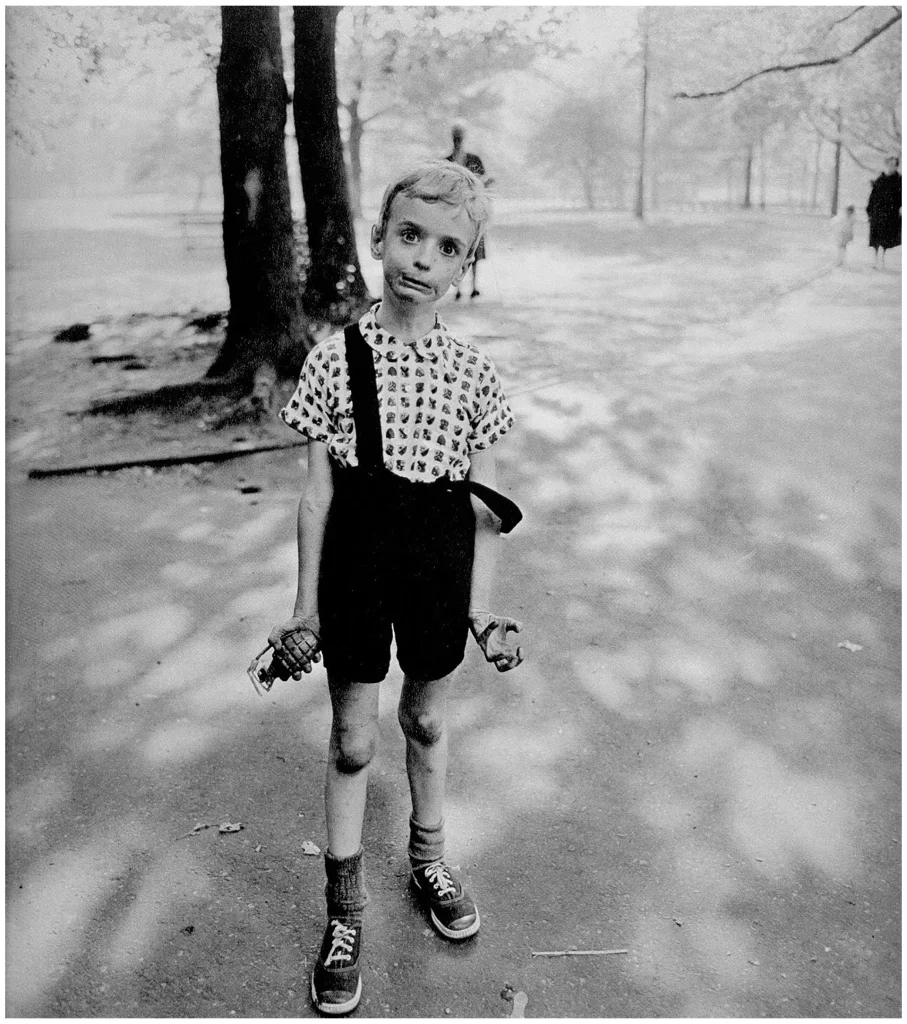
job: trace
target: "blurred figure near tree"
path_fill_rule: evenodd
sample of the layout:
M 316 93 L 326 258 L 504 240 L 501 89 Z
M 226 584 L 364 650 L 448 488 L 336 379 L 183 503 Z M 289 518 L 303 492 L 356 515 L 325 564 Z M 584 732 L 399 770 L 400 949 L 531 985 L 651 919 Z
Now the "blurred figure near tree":
M 838 252 L 837 267 L 845 264 L 847 245 L 854 239 L 855 206 L 849 204 L 844 210 L 832 218 L 832 232 Z
M 874 269 L 884 268 L 884 255 L 886 250 L 901 245 L 901 176 L 899 172 L 899 158 L 893 156 L 886 158 L 884 171 L 873 183 L 866 210 L 869 221 L 869 245 L 874 251 Z
M 455 122 L 452 128 L 452 136 L 453 150 L 445 159 L 460 164 L 479 177 L 488 188 L 493 182 L 493 178 L 487 177 L 483 161 L 478 155 L 466 151 L 465 147 L 466 127 L 460 122 Z M 484 232 L 475 253 L 471 267 L 472 279 L 472 289 L 470 297 L 474 298 L 480 295 L 477 282 L 477 273 L 479 261 L 486 259 L 486 247 Z M 461 299 L 461 289 L 458 283 L 454 299 Z

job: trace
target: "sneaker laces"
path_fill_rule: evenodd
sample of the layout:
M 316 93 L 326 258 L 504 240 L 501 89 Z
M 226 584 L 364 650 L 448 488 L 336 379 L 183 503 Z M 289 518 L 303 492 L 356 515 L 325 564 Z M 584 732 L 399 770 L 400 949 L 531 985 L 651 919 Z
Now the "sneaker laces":
M 457 889 L 453 882 L 448 869 L 444 863 L 439 861 L 430 865 L 425 868 L 425 877 L 434 887 L 438 896 L 443 897 L 450 894 L 456 895 Z
M 355 943 L 357 931 L 356 927 L 347 927 L 339 921 L 333 921 L 334 928 L 330 950 L 324 962 L 324 967 L 329 967 L 335 962 L 351 961 L 353 947 Z

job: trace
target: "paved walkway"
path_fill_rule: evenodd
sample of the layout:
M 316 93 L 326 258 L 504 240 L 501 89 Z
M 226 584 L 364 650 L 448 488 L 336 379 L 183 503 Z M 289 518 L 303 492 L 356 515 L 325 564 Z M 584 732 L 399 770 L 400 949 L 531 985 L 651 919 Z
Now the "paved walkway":
M 525 505 L 526 521 L 508 541 L 501 605 L 526 619 L 529 660 L 518 672 L 499 677 L 470 652 L 454 712 L 450 812 L 451 852 L 480 899 L 484 930 L 474 943 L 451 948 L 432 934 L 406 894 L 404 852 L 408 795 L 394 710 L 399 674 L 384 685 L 382 739 L 367 818 L 370 907 L 362 1017 L 509 1017 L 511 992 L 526 994 L 526 1017 L 899 1016 L 900 279 L 834 271 L 740 321 L 691 327 L 679 344 L 619 351 L 595 335 L 595 309 L 581 310 L 564 349 L 556 351 L 515 314 L 486 345 L 502 368 L 528 367 L 513 389 L 521 425 L 504 460 L 502 482 Z M 241 671 L 291 588 L 298 452 L 213 469 L 202 486 L 185 474 L 11 483 L 9 499 L 7 1014 L 30 1016 L 309 1016 L 306 971 L 322 929 L 322 865 L 301 842 L 323 843 L 321 789 L 328 708 L 321 676 L 258 700 Z M 198 823 L 242 822 L 243 831 L 222 835 L 214 827 L 184 838 Z M 628 951 L 599 956 L 532 957 L 572 949 Z M 499 321 L 477 308 L 459 315 L 478 326 Z

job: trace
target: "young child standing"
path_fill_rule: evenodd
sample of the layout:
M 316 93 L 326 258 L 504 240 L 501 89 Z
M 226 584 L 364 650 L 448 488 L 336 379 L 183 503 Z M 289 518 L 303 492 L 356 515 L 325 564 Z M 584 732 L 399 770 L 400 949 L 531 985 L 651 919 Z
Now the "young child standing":
M 849 205 L 844 210 L 833 217 L 831 223 L 833 235 L 837 249 L 838 255 L 837 265 L 842 267 L 845 263 L 847 245 L 854 239 L 855 211 L 855 206 Z
M 280 415 L 286 423 L 308 436 L 308 477 L 298 512 L 298 590 L 292 617 L 268 636 L 278 663 L 298 680 L 323 653 L 333 713 L 325 784 L 327 905 L 328 922 L 311 980 L 312 999 L 319 1012 L 332 1015 L 351 1013 L 360 1002 L 363 911 L 367 905 L 362 840 L 368 773 L 378 742 L 378 685 L 389 669 L 392 633 L 404 678 L 397 716 L 406 740 L 406 763 L 412 803 L 408 848 L 412 884 L 436 931 L 448 940 L 464 940 L 480 930 L 476 903 L 445 863 L 444 803 L 448 747 L 446 707 L 454 672 L 463 659 L 468 630 L 500 672 L 518 666 L 523 652 L 506 634 L 520 632 L 519 622 L 490 611 L 496 543 L 520 518 L 515 506 L 496 491 L 493 446 L 512 427 L 513 417 L 490 359 L 451 335 L 434 308 L 452 285 L 458 285 L 475 255 L 489 212 L 483 183 L 464 166 L 434 161 L 398 178 L 386 191 L 371 236 L 371 254 L 383 267 L 383 296 L 357 323 L 317 345 L 305 361 L 295 393 Z

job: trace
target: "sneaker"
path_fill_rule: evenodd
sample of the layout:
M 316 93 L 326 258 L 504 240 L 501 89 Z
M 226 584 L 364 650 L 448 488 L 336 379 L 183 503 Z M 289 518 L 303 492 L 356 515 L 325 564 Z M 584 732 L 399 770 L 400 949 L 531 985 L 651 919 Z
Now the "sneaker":
M 362 925 L 346 923 L 343 919 L 334 918 L 329 921 L 311 979 L 311 990 L 312 1000 L 317 1010 L 326 1015 L 344 1015 L 352 1012 L 359 1004 L 362 987 L 359 964 L 362 930 Z
M 453 940 L 461 940 L 472 936 L 480 929 L 480 917 L 474 902 L 460 882 L 453 878 L 447 866 L 440 860 L 413 870 L 411 876 L 413 883 L 422 903 L 429 910 L 432 923 L 441 936 Z

